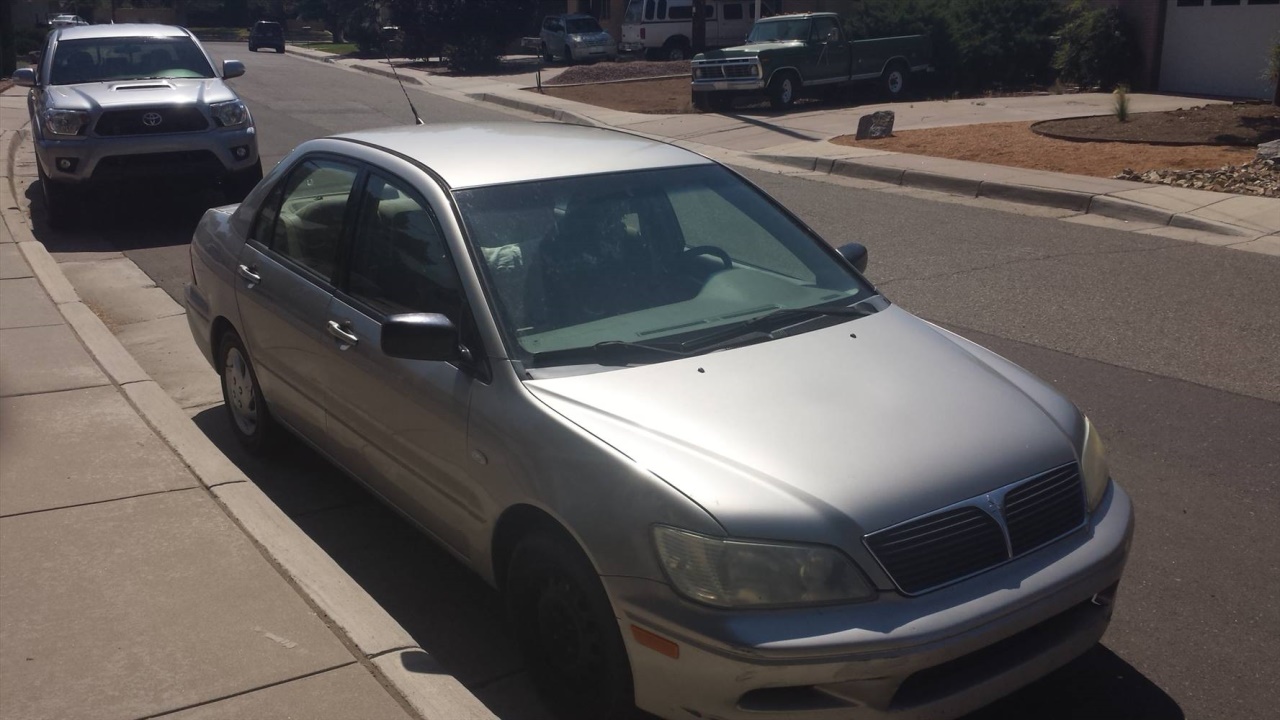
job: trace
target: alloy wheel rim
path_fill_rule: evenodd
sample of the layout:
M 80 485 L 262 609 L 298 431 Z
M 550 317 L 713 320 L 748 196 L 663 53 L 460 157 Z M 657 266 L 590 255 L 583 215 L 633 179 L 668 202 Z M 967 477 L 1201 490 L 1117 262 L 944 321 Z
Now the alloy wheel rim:
M 897 93 L 901 91 L 903 84 L 903 79 L 900 71 L 893 71 L 889 77 L 889 82 L 890 92 Z
M 784 80 L 782 88 L 782 99 L 784 103 L 791 103 L 793 92 L 793 88 L 790 78 Z
M 228 352 L 223 374 L 223 378 L 227 402 L 237 427 L 243 434 L 251 436 L 255 433 L 258 426 L 258 410 L 256 400 L 256 388 L 246 360 L 238 348 L 231 348 Z

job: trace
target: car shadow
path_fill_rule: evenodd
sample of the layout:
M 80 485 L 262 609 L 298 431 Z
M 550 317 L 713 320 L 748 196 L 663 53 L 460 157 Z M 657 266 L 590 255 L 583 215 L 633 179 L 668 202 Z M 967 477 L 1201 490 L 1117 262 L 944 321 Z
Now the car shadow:
M 132 250 L 182 245 L 189 242 L 199 221 L 207 209 L 225 204 L 222 191 L 215 186 L 178 186 L 149 183 L 99 186 L 79 197 L 66 227 L 54 228 L 49 224 L 49 213 L 45 205 L 39 180 L 27 187 L 25 195 L 32 205 L 32 231 L 50 253 L 67 253 L 113 251 L 126 252 Z

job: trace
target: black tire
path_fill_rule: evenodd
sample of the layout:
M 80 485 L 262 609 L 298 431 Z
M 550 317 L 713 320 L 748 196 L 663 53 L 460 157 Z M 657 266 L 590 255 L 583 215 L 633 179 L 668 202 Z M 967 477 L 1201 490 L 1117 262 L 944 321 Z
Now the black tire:
M 711 111 L 721 113 L 726 112 L 732 109 L 734 98 L 732 94 L 726 93 L 711 93 L 708 100 Z
M 257 52 L 257 48 L 255 45 L 251 44 L 250 43 L 249 48 L 248 48 L 250 52 Z
M 636 714 L 630 666 L 617 621 L 597 573 L 579 548 L 570 540 L 558 534 L 536 532 L 522 539 L 513 551 L 506 575 L 504 594 L 508 615 L 530 672 L 545 698 L 561 717 L 579 720 L 632 717 Z
M 787 71 L 781 71 L 774 74 L 769 83 L 767 91 L 771 107 L 776 110 L 786 110 L 794 106 L 800 91 L 800 80 L 794 73 Z
M 662 47 L 660 59 L 666 61 L 676 61 L 688 59 L 690 56 L 688 41 L 681 37 L 677 36 L 667 40 Z
M 571 48 L 566 44 L 563 51 L 564 57 L 564 61 L 566 65 L 574 65 L 574 59 Z
M 263 176 L 261 162 L 259 159 L 252 167 L 233 172 L 224 179 L 222 183 L 224 196 L 227 203 L 240 203 L 251 192 Z
M 544 62 L 549 63 L 554 61 L 554 57 L 544 41 L 541 45 L 541 51 L 542 57 Z
M 284 54 L 285 52 L 285 45 L 281 45 L 276 48 L 276 52 L 279 54 Z
M 67 230 L 75 228 L 81 215 L 78 189 L 70 184 L 51 180 L 37 161 L 38 178 L 45 207 L 47 225 L 56 230 Z
M 698 112 L 706 113 L 712 111 L 711 93 L 705 92 L 691 92 L 692 107 Z
M 882 88 L 887 96 L 893 101 L 905 97 L 911 84 L 911 72 L 908 66 L 900 62 L 896 62 L 889 65 L 885 70 L 881 79 Z
M 243 447 L 252 454 L 263 455 L 270 451 L 275 442 L 278 432 L 268 409 L 247 351 L 235 330 L 227 330 L 218 341 L 218 368 L 224 402 L 232 432 Z

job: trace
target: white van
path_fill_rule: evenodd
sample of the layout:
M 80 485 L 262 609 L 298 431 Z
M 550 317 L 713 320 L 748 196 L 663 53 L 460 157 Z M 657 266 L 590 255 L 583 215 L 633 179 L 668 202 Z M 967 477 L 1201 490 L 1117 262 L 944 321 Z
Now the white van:
M 619 48 L 622 52 L 642 51 L 651 58 L 666 60 L 681 60 L 691 57 L 693 14 L 692 0 L 630 0 L 623 19 L 622 38 Z M 706 18 L 705 45 L 709 48 L 741 45 L 755 22 L 756 0 L 705 0 Z M 769 2 L 763 2 L 760 15 L 767 17 L 774 14 Z

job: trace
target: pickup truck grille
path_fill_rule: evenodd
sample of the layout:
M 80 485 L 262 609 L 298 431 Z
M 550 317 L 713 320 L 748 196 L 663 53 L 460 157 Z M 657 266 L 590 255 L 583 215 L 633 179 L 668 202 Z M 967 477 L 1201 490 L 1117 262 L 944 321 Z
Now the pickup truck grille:
M 694 68 L 694 78 L 701 80 L 735 79 L 756 77 L 753 64 L 735 64 L 733 65 L 717 65 L 699 66 Z
M 863 542 L 901 591 L 909 595 L 920 594 L 989 569 L 1030 552 L 1081 527 L 1085 520 L 1085 503 L 1082 483 L 1077 465 L 1071 463 L 941 511 L 920 517 L 867 535 Z
M 103 113 L 95 125 L 95 132 L 100 136 L 121 136 L 197 132 L 207 130 L 210 124 L 199 108 L 192 106 L 165 106 L 157 107 L 136 108 L 125 110 L 110 110 Z

